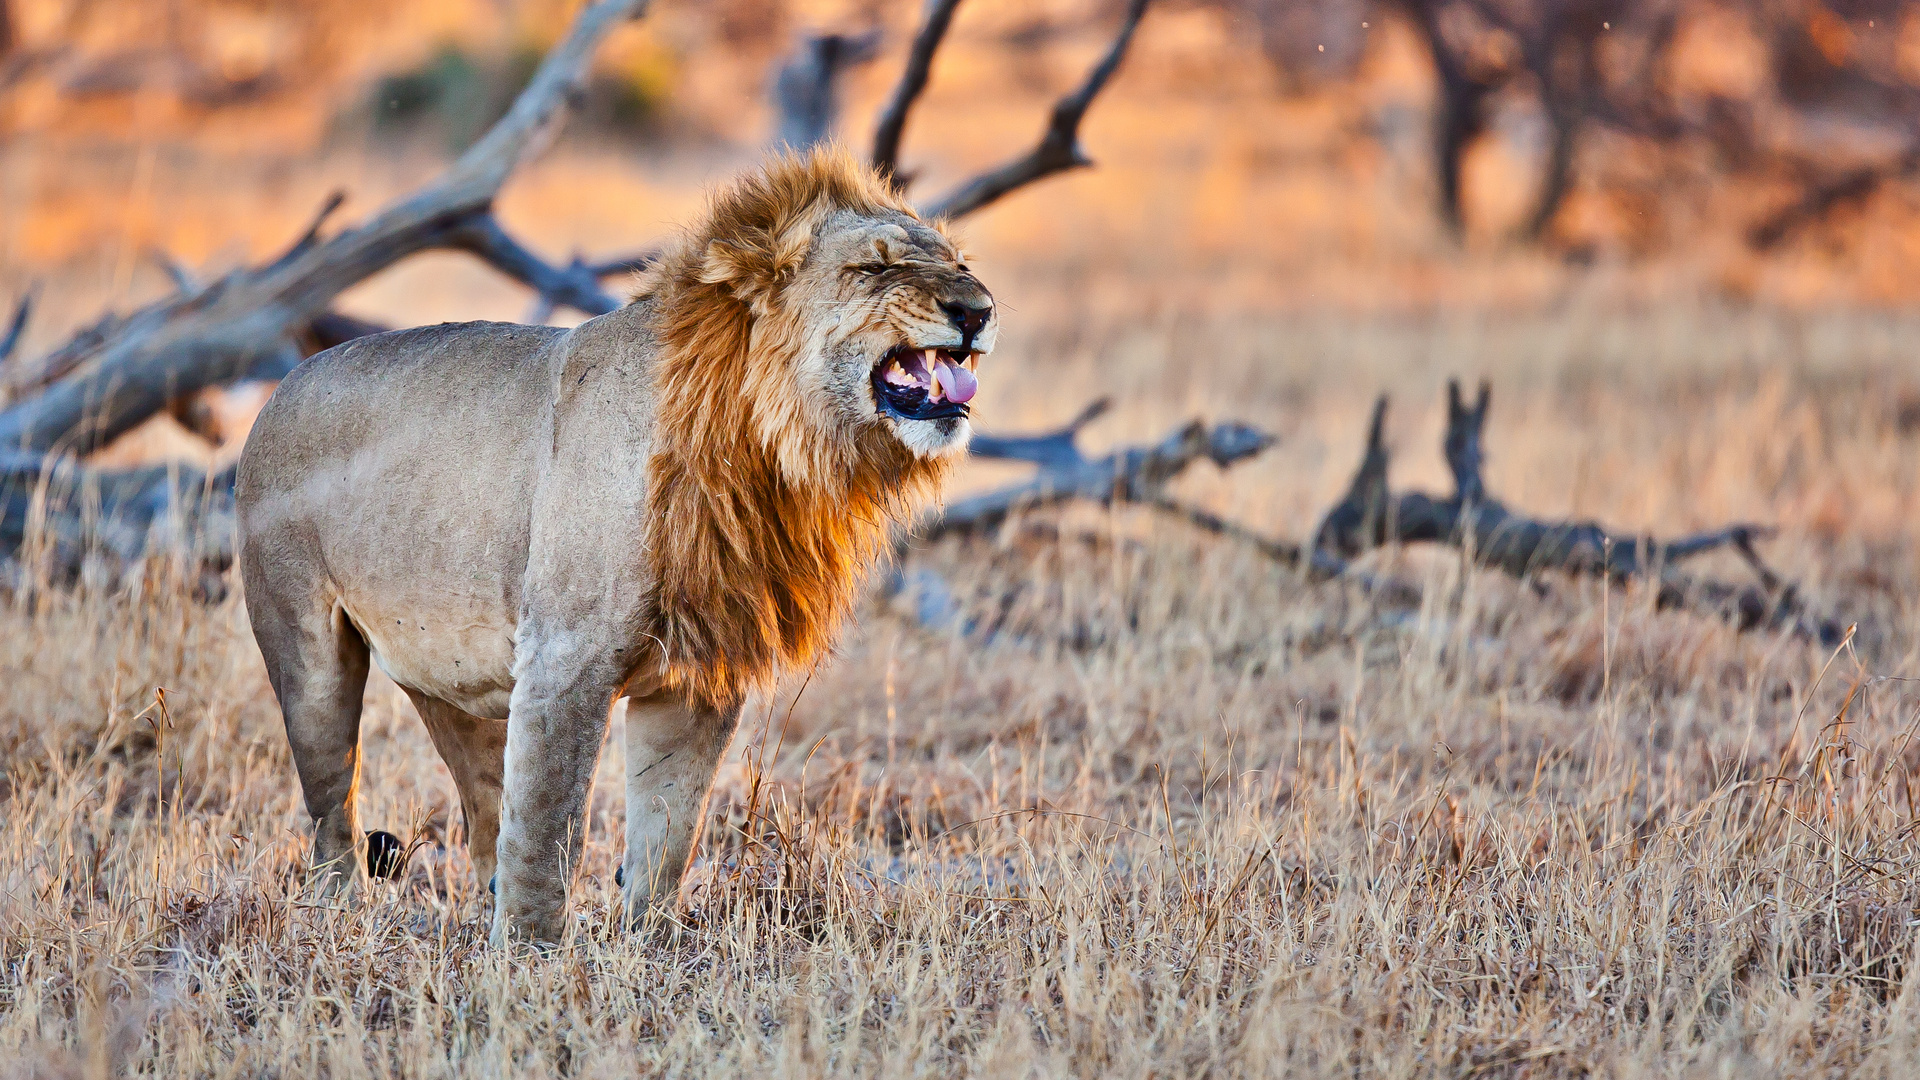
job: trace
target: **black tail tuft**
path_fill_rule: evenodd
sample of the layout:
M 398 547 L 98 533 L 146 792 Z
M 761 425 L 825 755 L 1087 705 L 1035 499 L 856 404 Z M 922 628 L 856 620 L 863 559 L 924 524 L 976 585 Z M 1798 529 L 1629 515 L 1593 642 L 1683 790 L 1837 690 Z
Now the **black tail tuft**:
M 367 870 L 371 877 L 383 879 L 397 879 L 405 868 L 406 856 L 405 847 L 396 835 L 382 830 L 375 830 L 367 833 Z

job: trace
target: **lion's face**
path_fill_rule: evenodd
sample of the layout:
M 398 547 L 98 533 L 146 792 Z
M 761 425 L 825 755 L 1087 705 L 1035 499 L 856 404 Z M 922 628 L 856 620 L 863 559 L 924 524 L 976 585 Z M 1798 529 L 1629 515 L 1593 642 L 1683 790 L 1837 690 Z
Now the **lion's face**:
M 962 452 L 970 435 L 969 409 L 976 391 L 978 359 L 992 350 L 999 324 L 992 297 L 961 260 L 952 243 L 937 230 L 899 213 L 877 218 L 840 210 L 822 221 L 790 295 L 811 298 L 800 319 L 810 347 L 800 350 L 796 377 L 808 397 L 824 406 L 815 420 L 858 431 L 878 426 L 922 459 Z

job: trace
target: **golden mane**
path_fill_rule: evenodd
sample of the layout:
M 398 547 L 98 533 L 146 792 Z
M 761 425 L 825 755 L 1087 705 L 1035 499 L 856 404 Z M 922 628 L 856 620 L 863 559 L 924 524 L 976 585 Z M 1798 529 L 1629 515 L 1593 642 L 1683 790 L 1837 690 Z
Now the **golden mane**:
M 946 464 L 922 459 L 877 428 L 857 437 L 818 429 L 762 388 L 790 387 L 808 298 L 788 295 L 823 218 L 835 211 L 915 215 L 884 181 L 841 149 L 780 156 L 714 196 L 706 217 L 654 265 L 635 299 L 655 303 L 663 349 L 657 376 L 655 449 L 650 460 L 644 544 L 654 570 L 646 630 L 664 651 L 668 683 L 714 705 L 732 702 L 785 667 L 805 666 L 821 654 L 856 601 L 857 589 L 890 536 L 935 491 Z

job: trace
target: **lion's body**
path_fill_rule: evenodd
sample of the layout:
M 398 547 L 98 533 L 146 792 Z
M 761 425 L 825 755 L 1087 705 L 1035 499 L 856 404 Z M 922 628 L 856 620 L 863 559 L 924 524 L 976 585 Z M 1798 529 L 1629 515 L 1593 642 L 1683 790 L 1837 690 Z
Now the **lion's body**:
M 923 227 L 873 177 L 833 154 L 783 162 L 720 198 L 710 220 L 660 262 L 632 304 L 570 330 L 491 324 L 446 325 L 355 340 L 310 360 L 281 384 L 251 433 L 238 481 L 243 573 L 251 618 L 284 712 L 323 867 L 350 858 L 361 841 L 354 809 L 360 700 L 370 661 L 410 693 L 460 788 L 477 872 L 489 880 L 499 859 L 495 932 L 557 941 L 591 777 L 610 704 L 629 693 L 627 902 L 635 913 L 674 890 L 689 853 L 715 769 L 748 688 L 818 655 L 850 608 L 859 581 L 893 525 L 925 501 L 965 436 L 965 422 L 882 413 L 875 343 L 905 336 L 927 358 L 954 336 L 969 351 L 991 308 L 941 236 Z M 935 326 L 922 308 L 975 313 L 966 333 Z M 880 261 L 857 282 L 847 267 L 854 257 Z
M 398 683 L 488 719 L 507 719 L 515 632 L 528 557 L 531 515 L 540 468 L 537 435 L 549 412 L 563 332 L 493 324 L 439 326 L 357 339 L 296 370 L 277 390 L 254 429 L 240 481 L 247 516 L 245 565 L 274 591 L 291 578 L 322 593 L 310 602 L 335 605 L 368 645 L 373 661 Z M 599 482 L 636 482 L 608 475 Z

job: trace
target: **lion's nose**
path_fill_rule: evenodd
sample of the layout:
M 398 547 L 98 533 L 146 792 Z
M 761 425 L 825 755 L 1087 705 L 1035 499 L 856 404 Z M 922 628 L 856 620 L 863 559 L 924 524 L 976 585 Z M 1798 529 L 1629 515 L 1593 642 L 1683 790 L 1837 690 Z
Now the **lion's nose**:
M 955 327 L 960 330 L 963 337 L 963 347 L 970 347 L 975 337 L 986 325 L 992 313 L 992 303 L 979 307 L 975 307 L 956 302 L 941 302 L 940 307 Z

